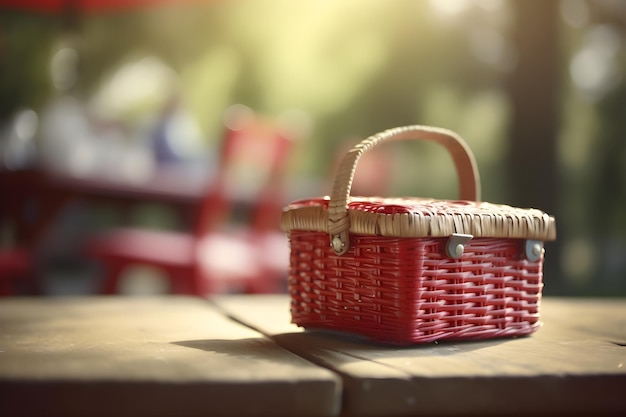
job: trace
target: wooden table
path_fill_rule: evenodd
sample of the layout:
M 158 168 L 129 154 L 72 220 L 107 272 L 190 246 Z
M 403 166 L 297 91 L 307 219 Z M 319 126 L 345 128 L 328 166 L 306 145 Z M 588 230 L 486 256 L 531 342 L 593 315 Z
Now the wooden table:
M 350 337 L 302 330 L 289 323 L 288 297 L 278 296 L 222 296 L 207 300 L 183 297 L 12 298 L 0 300 L 0 415 L 23 416 L 98 416 L 291 415 L 295 416 L 494 415 L 624 415 L 626 411 L 626 299 L 615 300 L 547 298 L 543 305 L 543 327 L 531 337 L 460 343 L 449 342 L 402 348 L 381 346 Z
M 181 297 L 147 298 L 100 297 L 68 299 L 4 299 L 0 301 L 0 416 L 127 416 L 274 415 L 278 416 L 307 415 L 320 416 L 337 414 L 340 402 L 340 378 L 332 372 L 317 366 L 282 348 L 256 331 L 227 317 L 205 300 Z

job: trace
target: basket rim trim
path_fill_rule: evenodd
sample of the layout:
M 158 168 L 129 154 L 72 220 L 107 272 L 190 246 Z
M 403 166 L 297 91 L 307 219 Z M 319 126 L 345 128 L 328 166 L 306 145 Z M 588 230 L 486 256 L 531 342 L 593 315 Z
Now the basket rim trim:
M 366 235 L 405 238 L 420 237 L 447 237 L 455 233 L 471 234 L 475 237 L 533 239 L 545 241 L 552 241 L 556 239 L 556 227 L 554 217 L 535 208 L 517 208 L 506 205 L 483 202 L 456 200 L 440 200 L 412 197 L 403 198 L 351 197 L 349 202 L 348 213 L 350 221 L 350 233 Z M 285 208 L 281 217 L 281 229 L 288 233 L 292 230 L 314 231 L 328 233 L 328 197 L 296 200 Z M 365 204 L 371 204 L 379 208 L 389 204 L 401 208 L 398 213 L 390 213 L 367 211 L 358 206 Z M 445 210 L 436 212 L 432 209 Z

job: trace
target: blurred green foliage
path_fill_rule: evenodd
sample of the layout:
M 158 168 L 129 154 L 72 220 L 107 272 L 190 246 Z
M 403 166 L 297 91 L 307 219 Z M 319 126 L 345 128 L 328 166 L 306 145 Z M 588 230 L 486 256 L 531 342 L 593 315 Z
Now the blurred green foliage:
M 510 35 L 517 19 L 510 1 L 316 1 L 264 0 L 260 1 L 198 1 L 68 17 L 8 11 L 0 12 L 0 120 L 7 120 L 18 107 L 29 107 L 39 111 L 52 96 L 61 94 L 50 85 L 49 62 L 58 45 L 72 45 L 79 53 L 78 82 L 70 92 L 86 102 L 109 83 L 120 68 L 146 57 L 156 57 L 177 73 L 177 88 L 199 122 L 210 147 L 221 137 L 223 110 L 240 102 L 267 116 L 278 118 L 286 111 L 296 110 L 305 115 L 310 125 L 306 140 L 299 143 L 292 160 L 291 176 L 328 179 L 338 151 L 356 140 L 390 127 L 409 124 L 439 125 L 459 132 L 474 150 L 480 167 L 485 201 L 510 202 L 512 190 L 507 178 L 508 126 L 513 115 L 505 84 L 516 65 L 516 50 Z M 561 16 L 552 23 L 557 26 L 561 85 L 556 86 L 560 107 L 557 166 L 559 190 L 559 242 L 563 250 L 556 261 L 565 280 L 561 293 L 626 293 L 626 220 L 626 144 L 624 54 L 626 11 L 619 3 L 596 0 L 567 0 L 557 2 Z M 420 143 L 395 145 L 389 150 L 394 158 L 391 193 L 455 198 L 456 180 L 450 159 L 441 149 Z M 609 88 L 600 94 L 576 85 L 577 74 L 588 75 L 576 65 L 593 28 L 610 27 L 617 38 L 618 49 Z M 134 124 L 137 114 L 154 112 L 158 102 L 129 113 L 127 123 Z M 539 11 L 542 2 L 531 1 Z
M 48 69 L 52 44 L 60 31 L 59 25 L 44 16 L 25 16 L 15 13 L 1 13 L 0 19 L 0 120 L 7 120 L 18 107 L 41 107 L 51 93 L 51 82 Z

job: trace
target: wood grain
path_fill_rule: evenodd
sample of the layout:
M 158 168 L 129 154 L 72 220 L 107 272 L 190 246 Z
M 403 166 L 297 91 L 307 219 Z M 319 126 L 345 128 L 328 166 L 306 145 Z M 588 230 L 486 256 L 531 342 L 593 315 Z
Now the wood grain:
M 626 300 L 612 300 L 545 299 L 542 305 L 543 326 L 531 337 L 474 342 L 428 344 L 401 348 L 377 345 L 350 336 L 303 330 L 289 323 L 289 297 L 277 296 L 242 298 L 232 296 L 216 298 L 212 301 L 227 314 L 269 336 L 283 347 L 339 373 L 344 381 L 343 414 L 348 415 L 448 415 L 578 414 L 605 415 L 626 412 L 626 348 L 623 343 L 626 337 Z
M 110 416 L 279 415 L 334 415 L 338 413 L 341 383 L 337 376 L 283 349 L 261 334 L 227 318 L 210 306 L 206 300 L 182 297 L 142 298 L 97 297 L 93 298 L 25 299 L 5 299 L 0 302 L 0 415 L 21 416 L 93 416 L 106 415 Z

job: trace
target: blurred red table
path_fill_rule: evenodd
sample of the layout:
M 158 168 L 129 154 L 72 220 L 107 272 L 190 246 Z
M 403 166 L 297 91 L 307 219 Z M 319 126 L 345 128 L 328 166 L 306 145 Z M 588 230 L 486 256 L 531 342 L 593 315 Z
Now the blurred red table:
M 77 200 L 93 203 L 98 202 L 110 202 L 118 205 L 122 208 L 141 203 L 152 203 L 165 204 L 179 212 L 185 224 L 192 221 L 208 186 L 208 176 L 192 170 L 178 169 L 159 169 L 141 181 L 130 181 L 112 176 L 94 175 L 80 177 L 60 172 L 49 171 L 41 167 L 14 171 L 0 170 L 0 218 L 14 223 L 17 243 L 29 246 L 35 244 L 52 225 L 61 211 L 69 202 Z

